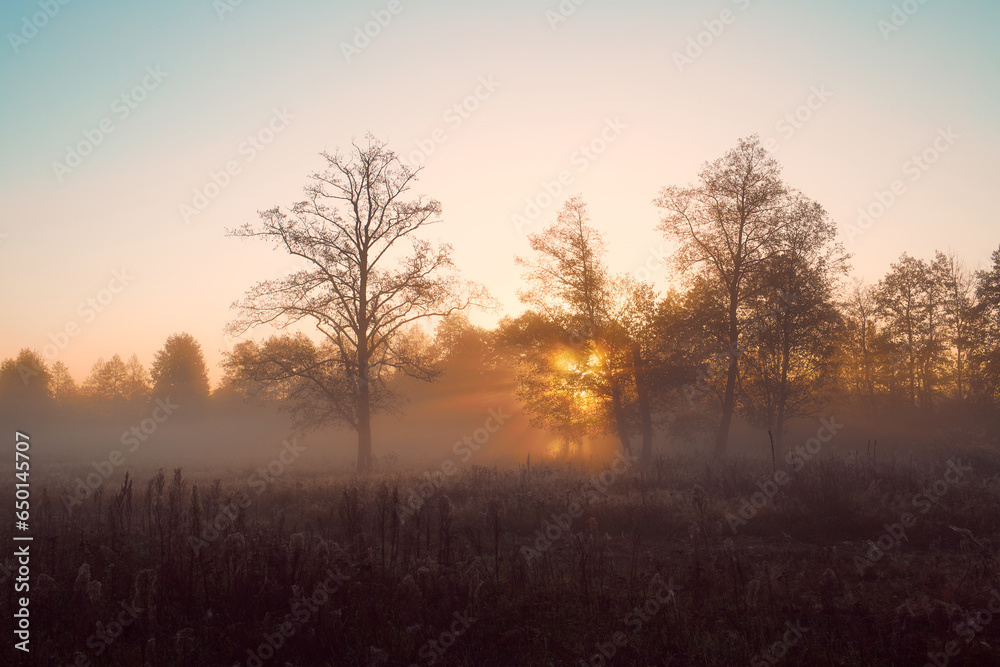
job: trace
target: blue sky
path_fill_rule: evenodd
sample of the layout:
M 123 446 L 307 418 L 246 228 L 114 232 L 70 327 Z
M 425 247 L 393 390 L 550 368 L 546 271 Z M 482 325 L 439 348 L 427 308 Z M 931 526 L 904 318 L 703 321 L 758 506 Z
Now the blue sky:
M 233 344 L 221 333 L 232 303 L 255 281 L 292 268 L 286 257 L 224 237 L 224 230 L 255 219 L 256 211 L 297 201 L 307 175 L 323 166 L 318 154 L 373 132 L 406 157 L 422 143 L 433 146 L 417 189 L 443 202 L 444 221 L 432 234 L 454 244 L 456 261 L 467 277 L 488 285 L 510 313 L 519 311 L 514 255 L 527 253 L 526 234 L 553 219 L 563 197 L 579 192 L 589 202 L 595 225 L 607 233 L 613 269 L 633 272 L 665 248 L 652 201 L 662 186 L 691 182 L 699 167 L 753 132 L 773 141 L 787 181 L 824 205 L 841 229 L 857 275 L 875 281 L 902 251 L 927 258 L 937 249 L 954 251 L 976 269 L 1000 243 L 996 156 L 1000 147 L 1000 5 L 982 0 L 799 2 L 776 0 L 685 2 L 429 2 L 370 3 L 244 1 L 221 14 L 212 0 L 167 2 L 6 2 L 0 10 L 0 121 L 5 129 L 0 157 L 0 266 L 7 316 L 0 340 L 0 356 L 11 356 L 23 345 L 40 349 L 71 322 L 81 329 L 51 360 L 61 359 L 81 378 L 97 357 L 136 352 L 146 364 L 169 333 L 186 329 L 202 341 L 216 378 L 219 353 Z M 570 171 L 571 182 L 527 229 L 517 230 L 512 221 L 562 171 Z M 231 160 L 240 170 L 204 209 L 186 223 L 180 210 Z M 89 322 L 82 321 L 78 305 L 104 291 L 115 271 L 125 268 L 136 277 Z M 849 235 L 860 208 L 869 208 L 897 180 L 904 192 L 862 235 Z M 71 172 L 56 173 L 68 150 L 101 129 L 102 122 L 114 129 Z M 392 19 L 349 61 L 341 47 L 372 19 L 372 11 Z M 623 128 L 581 172 L 579 147 L 596 140 L 610 121 Z M 123 118 L 121 97 L 149 79 L 149 68 L 165 74 Z M 484 79 L 494 88 L 456 123 L 448 111 L 474 94 Z M 284 122 L 282 129 L 249 161 L 245 141 Z M 912 181 L 906 163 L 927 149 L 937 160 Z M 704 51 L 679 71 L 675 59 L 700 35 Z M 887 33 L 878 24 L 893 18 L 894 6 L 917 10 Z M 795 127 L 784 118 L 812 100 L 814 106 Z M 654 270 L 649 277 L 665 289 L 670 272 Z M 561 6 L 576 9 L 553 26 L 550 19 Z M 947 144 L 933 142 L 947 128 L 956 139 Z M 445 140 L 430 140 L 439 127 Z

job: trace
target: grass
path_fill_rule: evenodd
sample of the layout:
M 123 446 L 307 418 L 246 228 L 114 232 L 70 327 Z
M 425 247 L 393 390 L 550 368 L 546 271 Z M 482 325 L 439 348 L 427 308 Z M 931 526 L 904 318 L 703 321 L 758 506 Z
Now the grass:
M 446 665 L 922 665 L 953 640 L 960 653 L 947 664 L 1000 664 L 993 647 L 1000 641 L 1000 622 L 984 622 L 1000 574 L 994 548 L 1000 516 L 1000 457 L 992 450 L 955 447 L 900 461 L 824 452 L 789 474 L 789 481 L 740 525 L 731 520 L 773 474 L 771 459 L 734 459 L 718 465 L 696 457 L 672 457 L 593 483 L 602 471 L 565 464 L 510 470 L 470 467 L 445 480 L 404 523 L 398 507 L 427 479 L 417 471 L 368 476 L 288 472 L 258 492 L 239 477 L 186 479 L 180 470 L 109 483 L 69 513 L 60 497 L 65 478 L 34 479 L 32 575 L 32 653 L 20 665 L 432 665 Z M 885 537 L 905 513 L 913 516 L 904 538 Z M 11 615 L 15 604 L 8 574 L 0 604 Z M 957 459 L 967 470 L 956 480 L 947 463 Z M 115 623 L 128 608 L 127 623 L 115 637 Z M 15 657 L 11 644 L 4 642 L 5 662 Z M 279 648 L 259 650 L 270 635 Z M 218 531 L 204 530 L 204 522 L 217 520 Z M 284 621 L 293 632 L 274 634 Z

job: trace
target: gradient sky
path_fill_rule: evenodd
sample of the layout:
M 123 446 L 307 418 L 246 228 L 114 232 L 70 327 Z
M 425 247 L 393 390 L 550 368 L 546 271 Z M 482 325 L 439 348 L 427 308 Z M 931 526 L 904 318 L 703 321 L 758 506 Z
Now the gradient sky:
M 826 207 L 843 232 L 898 178 L 906 191 L 868 231 L 848 242 L 856 275 L 875 281 L 902 252 L 929 258 L 935 249 L 955 251 L 972 269 L 985 265 L 1000 242 L 997 156 L 1000 152 L 1000 6 L 993 0 L 929 0 L 886 38 L 877 23 L 893 15 L 893 0 L 652 2 L 586 0 L 553 29 L 546 11 L 559 12 L 558 0 L 454 3 L 398 0 L 402 8 L 350 63 L 340 47 L 390 2 L 243 1 L 234 8 L 224 1 L 112 2 L 69 0 L 34 34 L 23 25 L 47 3 L 8 1 L 0 9 L 0 123 L 4 129 L 0 163 L 0 268 L 4 313 L 0 357 L 14 356 L 20 347 L 42 348 L 70 323 L 81 329 L 57 355 L 81 381 L 96 358 L 135 354 L 147 365 L 170 333 L 187 330 L 202 343 L 215 380 L 221 352 L 234 344 L 222 334 L 231 303 L 258 279 L 280 275 L 295 265 L 271 248 L 224 237 L 226 229 L 256 219 L 256 211 L 298 201 L 307 175 L 324 166 L 318 152 L 343 147 L 371 131 L 405 158 L 440 127 L 446 136 L 427 159 L 417 190 L 442 201 L 445 221 L 427 233 L 454 244 L 456 262 L 466 277 L 486 284 L 509 312 L 518 312 L 516 255 L 528 252 L 526 233 L 550 223 L 566 195 L 583 194 L 597 227 L 606 232 L 613 270 L 634 271 L 665 249 L 653 200 L 662 186 L 692 182 L 699 168 L 754 132 L 775 140 L 786 181 Z M 187 225 L 178 210 L 232 159 L 241 172 Z M 566 169 L 573 181 L 527 230 L 517 231 L 511 219 Z M 114 130 L 60 182 L 52 165 L 107 118 Z M 947 127 L 960 136 L 915 183 L 905 165 Z M 123 269 L 135 277 L 92 321 L 77 308 Z M 694 61 L 679 71 L 674 56 L 726 10 L 729 22 Z M 277 108 L 295 116 L 251 162 L 240 145 L 267 125 Z M 457 128 L 444 114 L 475 91 L 482 77 L 500 84 Z M 626 127 L 583 172 L 577 150 L 598 137 L 610 118 Z M 791 136 L 777 124 L 809 99 L 814 86 L 832 93 Z M 150 66 L 167 74 L 123 119 L 118 98 L 140 84 Z M 667 270 L 651 275 L 659 287 L 667 286 Z

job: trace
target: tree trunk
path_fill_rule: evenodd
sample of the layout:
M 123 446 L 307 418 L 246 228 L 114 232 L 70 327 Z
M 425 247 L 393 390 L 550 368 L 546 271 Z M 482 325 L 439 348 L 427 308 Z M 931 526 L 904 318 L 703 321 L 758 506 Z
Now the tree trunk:
M 782 451 L 785 416 L 785 411 L 788 393 L 788 372 L 790 364 L 790 352 L 791 342 L 786 326 L 782 334 L 782 351 L 781 372 L 774 431 L 775 433 L 774 438 L 778 451 Z
M 357 473 L 362 474 L 370 473 L 372 468 L 372 444 L 370 398 L 370 392 L 367 377 L 367 367 L 364 371 L 364 376 L 359 379 L 358 410 L 358 452 Z
M 909 398 L 912 409 L 916 407 L 916 364 L 914 344 L 914 335 L 912 329 L 912 323 L 907 322 L 908 366 Z M 906 315 L 909 319 L 909 308 Z
M 961 345 L 957 345 L 956 348 L 957 370 L 957 396 L 959 403 L 964 402 L 964 373 L 963 354 L 964 350 Z
M 357 403 L 358 460 L 357 465 L 357 474 L 367 474 L 371 472 L 372 466 L 372 446 L 370 392 L 370 369 L 368 350 L 358 349 L 357 354 L 358 374 L 356 391 Z
M 730 428 L 735 407 L 735 392 L 738 368 L 738 319 L 737 308 L 738 304 L 737 295 L 733 294 L 730 299 L 729 320 L 729 363 L 726 388 L 723 404 L 722 415 L 715 445 L 715 457 L 723 457 L 726 453 Z
M 634 373 L 640 419 L 642 439 L 642 461 L 644 465 L 649 465 L 652 460 L 652 439 L 653 433 L 650 401 L 645 364 L 641 352 L 641 345 L 637 342 L 633 342 L 632 346 Z
M 627 430 L 627 425 L 625 412 L 622 400 L 620 387 L 617 378 L 612 377 L 610 381 L 611 385 L 611 391 L 612 405 L 616 430 L 624 452 L 628 456 L 631 452 L 631 445 L 629 436 Z
M 358 383 L 357 398 L 358 436 L 358 452 L 357 471 L 359 475 L 371 473 L 372 461 L 371 411 L 370 398 L 370 357 L 371 351 L 368 346 L 369 334 L 368 299 L 367 287 L 369 271 L 367 248 L 360 251 L 360 266 L 359 285 L 357 303 L 357 326 L 356 330 Z

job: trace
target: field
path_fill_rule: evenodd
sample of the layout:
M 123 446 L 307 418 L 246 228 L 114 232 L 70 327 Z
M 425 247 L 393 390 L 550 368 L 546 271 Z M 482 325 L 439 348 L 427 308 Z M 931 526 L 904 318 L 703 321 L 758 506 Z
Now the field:
M 785 461 L 746 458 L 719 463 L 692 457 L 660 458 L 645 466 L 623 454 L 613 464 L 593 471 L 570 463 L 503 469 L 478 466 L 432 473 L 385 470 L 369 477 L 293 470 L 266 482 L 251 469 L 225 479 L 188 478 L 179 470 L 112 479 L 72 509 L 60 494 L 66 473 L 35 481 L 35 537 L 31 567 L 33 634 L 29 664 L 44 665 L 801 665 L 1000 664 L 993 647 L 1000 641 L 998 567 L 994 551 L 1000 515 L 1000 454 L 984 447 L 939 445 L 908 458 L 880 457 L 869 451 L 804 450 Z M 14 562 L 9 556 L 3 561 L 2 613 L 12 617 Z M 5 664 L 13 659 L 12 643 L 4 642 Z

